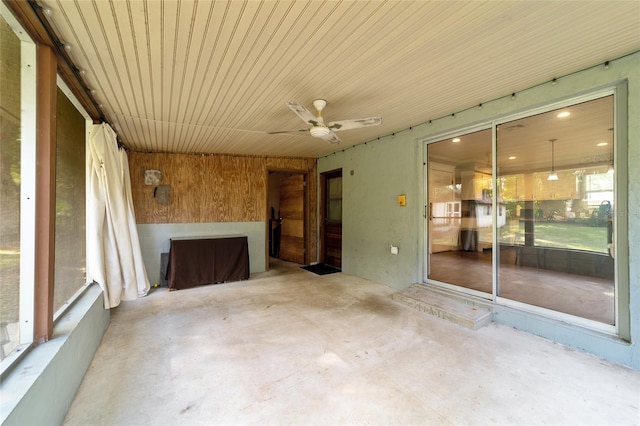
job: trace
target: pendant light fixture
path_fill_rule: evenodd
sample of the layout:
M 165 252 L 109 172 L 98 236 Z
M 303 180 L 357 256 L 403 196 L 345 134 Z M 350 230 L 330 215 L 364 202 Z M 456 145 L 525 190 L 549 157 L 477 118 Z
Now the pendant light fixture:
M 551 173 L 548 177 L 549 182 L 550 181 L 554 181 L 558 180 L 558 176 L 555 170 L 554 146 L 556 139 L 550 139 L 549 141 L 551 142 L 552 148 L 552 166 Z

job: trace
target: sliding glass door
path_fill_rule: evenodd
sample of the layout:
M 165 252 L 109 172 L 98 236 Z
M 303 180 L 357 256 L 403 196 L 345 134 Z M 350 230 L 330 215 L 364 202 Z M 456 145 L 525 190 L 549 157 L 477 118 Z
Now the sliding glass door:
M 426 281 L 495 300 L 531 308 L 541 313 L 557 312 L 607 326 L 616 326 L 615 248 L 616 208 L 614 145 L 614 96 L 611 92 L 591 99 L 487 124 L 485 129 L 451 135 L 426 143 L 428 224 Z
M 429 259 L 428 278 L 443 283 L 464 287 L 472 291 L 491 294 L 492 290 L 492 234 L 493 230 L 492 209 L 492 165 L 491 161 L 492 143 L 491 129 L 486 129 L 445 139 L 431 144 L 427 145 L 429 209 Z
M 577 316 L 610 325 L 615 323 L 614 265 L 612 243 L 615 202 L 614 179 L 614 132 L 613 95 L 503 123 L 497 126 L 498 190 L 499 198 L 505 203 L 508 221 L 499 230 L 500 242 L 499 297 Z

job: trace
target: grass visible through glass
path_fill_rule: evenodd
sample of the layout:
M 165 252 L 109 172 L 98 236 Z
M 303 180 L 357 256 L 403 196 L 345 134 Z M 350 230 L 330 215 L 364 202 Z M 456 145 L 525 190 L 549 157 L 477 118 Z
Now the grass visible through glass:
M 561 248 L 596 252 L 607 253 L 607 230 L 606 226 L 592 226 L 568 222 L 548 222 L 535 222 L 534 227 L 534 246 Z M 517 220 L 512 220 L 500 229 L 500 234 L 501 242 L 507 244 L 523 244 L 524 238 L 524 223 Z

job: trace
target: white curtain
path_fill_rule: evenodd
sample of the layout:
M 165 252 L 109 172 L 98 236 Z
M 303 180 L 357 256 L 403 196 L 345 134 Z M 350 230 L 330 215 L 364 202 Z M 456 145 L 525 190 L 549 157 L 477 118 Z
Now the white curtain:
M 116 135 L 108 124 L 94 125 L 90 138 L 90 155 L 88 163 L 88 178 L 90 183 L 89 202 L 87 217 L 87 282 L 98 282 L 104 293 L 105 308 L 112 308 L 118 306 L 122 300 L 131 300 L 144 296 L 148 293 L 150 286 L 142 256 L 133 207 L 127 153 L 118 147 Z

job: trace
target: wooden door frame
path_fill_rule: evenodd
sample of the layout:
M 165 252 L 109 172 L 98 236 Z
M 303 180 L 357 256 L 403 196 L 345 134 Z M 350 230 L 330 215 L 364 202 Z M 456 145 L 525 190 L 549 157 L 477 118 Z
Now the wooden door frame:
M 321 263 L 325 263 L 325 234 L 326 230 L 325 219 L 327 211 L 327 197 L 326 182 L 328 177 L 331 178 L 339 173 L 342 178 L 342 168 L 338 168 L 332 170 L 326 171 L 319 174 L 320 180 L 320 214 L 319 221 L 320 225 L 319 236 L 319 258 Z
M 291 169 L 283 169 L 267 167 L 266 172 L 265 206 L 267 207 L 265 213 L 266 217 L 265 224 L 265 270 L 269 270 L 269 229 L 269 215 L 268 211 L 269 187 L 269 176 L 271 173 L 275 173 L 303 175 L 304 186 L 303 187 L 303 240 L 304 256 L 303 260 L 305 265 L 309 265 L 309 257 L 311 246 L 310 229 L 309 225 L 310 219 L 309 193 L 308 189 L 309 181 L 309 172 L 307 171 Z

